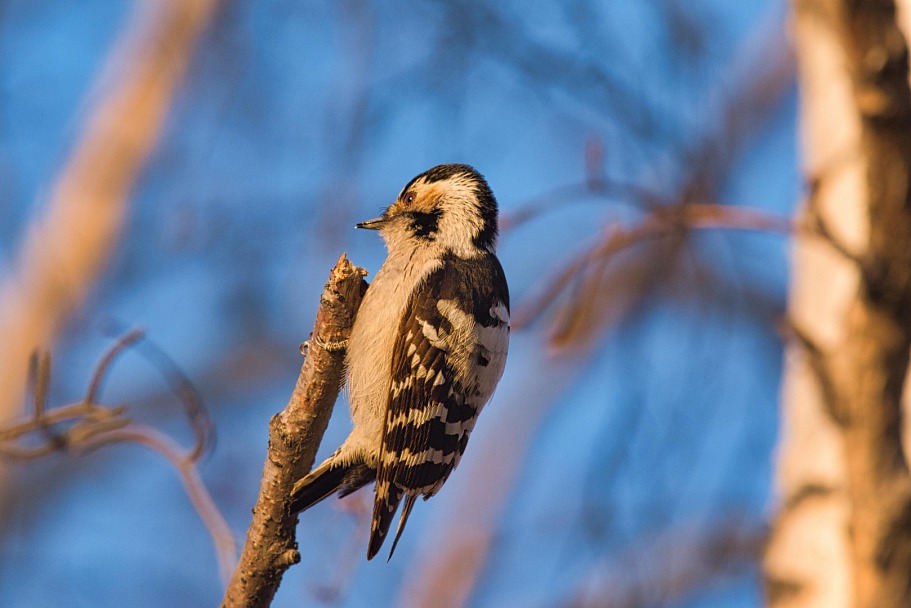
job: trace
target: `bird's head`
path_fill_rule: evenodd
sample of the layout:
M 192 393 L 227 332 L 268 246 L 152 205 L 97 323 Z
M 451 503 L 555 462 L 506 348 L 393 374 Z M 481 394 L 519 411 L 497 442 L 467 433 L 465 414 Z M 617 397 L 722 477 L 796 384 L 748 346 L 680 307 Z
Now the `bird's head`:
M 452 253 L 464 258 L 473 257 L 484 252 L 494 252 L 497 238 L 497 203 L 484 177 L 471 167 L 463 164 L 447 164 L 437 166 L 415 177 L 404 187 L 394 203 L 387 208 L 380 217 L 358 224 L 357 228 L 374 229 L 380 231 L 391 253 L 425 247 L 438 248 L 443 253 Z

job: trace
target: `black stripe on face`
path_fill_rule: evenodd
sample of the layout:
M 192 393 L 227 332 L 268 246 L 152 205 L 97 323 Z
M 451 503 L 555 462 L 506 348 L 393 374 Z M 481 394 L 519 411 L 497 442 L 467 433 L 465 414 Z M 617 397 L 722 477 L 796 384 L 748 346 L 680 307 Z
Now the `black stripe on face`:
M 442 213 L 441 209 L 435 209 L 429 212 L 419 212 L 415 211 L 407 212 L 406 214 L 410 221 L 409 228 L 416 238 L 427 240 L 433 240 L 438 230 L 438 226 Z

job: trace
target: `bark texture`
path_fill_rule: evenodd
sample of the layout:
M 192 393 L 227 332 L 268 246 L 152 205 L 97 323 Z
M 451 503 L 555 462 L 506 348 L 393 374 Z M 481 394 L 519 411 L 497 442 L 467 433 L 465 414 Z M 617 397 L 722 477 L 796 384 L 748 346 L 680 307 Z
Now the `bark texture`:
M 339 344 L 347 340 L 363 294 L 366 288 L 365 271 L 355 266 L 343 255 L 331 272 L 322 295 L 307 354 L 294 390 L 286 407 L 271 419 L 269 427 L 269 444 L 260 490 L 239 562 L 227 588 L 221 607 L 265 607 L 270 605 L 285 571 L 300 560 L 294 533 L 299 518 L 289 510 L 289 498 L 293 485 L 310 470 L 343 381 L 344 350 L 337 348 L 327 349 L 326 345 Z
M 876 607 L 909 605 L 911 601 L 911 479 L 902 446 L 902 395 L 908 370 L 911 335 L 911 96 L 908 83 L 908 48 L 896 21 L 896 7 L 891 0 L 794 0 L 794 18 L 803 97 L 804 140 L 811 192 L 803 213 L 805 222 L 816 226 L 823 239 L 809 237 L 796 245 L 791 314 L 797 338 L 788 355 L 784 395 L 785 407 L 779 478 L 784 498 L 766 560 L 769 601 L 774 606 Z

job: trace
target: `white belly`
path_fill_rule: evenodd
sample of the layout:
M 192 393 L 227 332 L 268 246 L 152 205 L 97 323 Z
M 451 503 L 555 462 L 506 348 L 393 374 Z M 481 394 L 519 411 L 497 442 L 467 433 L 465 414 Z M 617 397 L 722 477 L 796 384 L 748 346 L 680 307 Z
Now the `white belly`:
M 430 272 L 439 266 L 439 260 L 423 259 L 398 259 L 387 258 L 367 290 L 355 320 L 349 340 L 347 355 L 347 376 L 350 410 L 354 428 L 343 448 L 357 453 L 371 465 L 380 445 L 391 378 L 392 353 L 400 321 L 411 294 L 418 283 Z

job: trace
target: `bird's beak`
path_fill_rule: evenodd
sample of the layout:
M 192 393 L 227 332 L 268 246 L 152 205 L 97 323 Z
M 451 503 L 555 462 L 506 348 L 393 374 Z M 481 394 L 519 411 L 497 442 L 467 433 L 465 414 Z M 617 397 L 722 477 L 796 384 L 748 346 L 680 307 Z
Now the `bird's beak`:
M 356 224 L 356 228 L 362 229 L 379 230 L 383 227 L 387 220 L 385 217 L 380 217 L 374 219 L 363 222 Z

